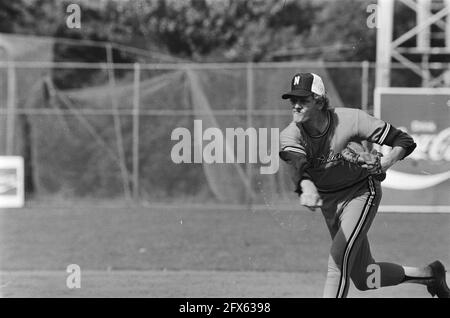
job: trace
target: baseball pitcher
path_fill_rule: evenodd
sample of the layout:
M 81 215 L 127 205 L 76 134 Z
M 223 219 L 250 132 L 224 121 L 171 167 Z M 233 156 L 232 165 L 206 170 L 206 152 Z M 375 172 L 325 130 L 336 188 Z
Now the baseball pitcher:
M 330 108 L 322 78 L 312 73 L 298 73 L 293 77 L 290 91 L 282 95 L 282 99 L 289 99 L 292 106 L 293 121 L 280 133 L 280 158 L 288 164 L 295 189 L 299 196 L 300 204 L 312 210 L 321 209 L 332 239 L 328 263 L 328 270 L 323 297 L 347 297 L 350 278 L 359 290 L 366 290 L 409 282 L 425 285 L 432 296 L 449 299 L 450 291 L 446 283 L 444 265 L 438 260 L 422 268 L 402 266 L 392 263 L 375 261 L 371 253 L 367 233 L 377 212 L 382 195 L 380 183 L 385 177 L 386 170 L 412 153 L 416 146 L 414 140 L 407 134 L 388 123 L 373 117 L 361 110 L 348 108 Z M 364 141 L 392 147 L 390 152 L 383 156 L 375 151 L 369 152 L 360 143 Z M 372 268 L 378 268 L 380 275 L 379 287 L 368 283 Z

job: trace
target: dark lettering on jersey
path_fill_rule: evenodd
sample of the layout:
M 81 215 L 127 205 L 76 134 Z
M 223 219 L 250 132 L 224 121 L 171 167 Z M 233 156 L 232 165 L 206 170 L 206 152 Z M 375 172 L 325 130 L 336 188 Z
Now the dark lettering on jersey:
M 319 167 L 324 167 L 322 166 L 328 167 L 333 166 L 343 161 L 344 159 L 341 153 L 336 153 L 331 149 L 330 149 L 327 154 L 322 154 L 321 156 L 314 158 L 313 162 L 313 166 L 318 168 Z

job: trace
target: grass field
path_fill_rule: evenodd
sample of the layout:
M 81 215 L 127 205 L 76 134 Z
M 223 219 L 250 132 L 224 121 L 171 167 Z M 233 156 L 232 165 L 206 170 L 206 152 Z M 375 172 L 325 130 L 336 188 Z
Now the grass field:
M 104 206 L 73 205 L 45 207 L 34 206 L 21 209 L 5 209 L 0 211 L 0 280 L 0 291 L 3 297 L 321 297 L 327 265 L 327 255 L 330 242 L 329 235 L 320 213 L 288 210 L 278 211 L 268 208 L 256 209 L 192 207 L 132 206 L 112 203 Z M 378 213 L 369 234 L 375 259 L 414 266 L 427 264 L 437 258 L 450 267 L 450 214 Z M 352 287 L 349 297 L 429 297 L 423 286 L 405 285 L 361 293 Z M 82 272 L 82 289 L 71 290 L 66 287 L 66 267 L 70 264 L 79 264 Z

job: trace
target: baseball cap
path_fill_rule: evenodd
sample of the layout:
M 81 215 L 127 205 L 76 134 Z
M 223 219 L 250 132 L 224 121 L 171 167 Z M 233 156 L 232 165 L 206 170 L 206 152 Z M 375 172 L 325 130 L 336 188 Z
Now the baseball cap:
M 292 97 L 296 97 L 308 96 L 314 93 L 318 95 L 325 95 L 325 88 L 321 77 L 313 73 L 298 73 L 294 75 L 291 84 L 291 91 L 286 93 L 282 95 L 282 99 L 288 99 Z

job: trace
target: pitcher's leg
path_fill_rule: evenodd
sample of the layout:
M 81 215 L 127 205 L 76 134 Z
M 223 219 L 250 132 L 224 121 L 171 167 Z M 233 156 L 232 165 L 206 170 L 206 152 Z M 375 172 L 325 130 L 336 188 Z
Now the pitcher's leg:
M 355 257 L 352 261 L 351 278 L 356 288 L 363 291 L 389 286 L 393 286 L 405 283 L 412 283 L 425 285 L 432 296 L 436 295 L 441 298 L 450 298 L 450 290 L 446 283 L 445 267 L 438 260 L 424 267 L 417 267 L 403 266 L 398 264 L 386 262 L 376 262 L 371 255 L 370 244 L 366 235 L 361 241 L 358 251 Z M 335 290 L 340 272 L 335 269 L 339 267 L 330 258 L 329 275 L 332 279 L 327 280 L 327 290 Z M 327 297 L 334 297 L 330 295 Z
M 354 262 L 351 274 L 351 278 L 356 288 L 362 291 L 388 286 L 398 285 L 404 280 L 405 274 L 404 268 L 400 265 L 392 263 L 382 262 L 375 262 L 370 250 L 370 245 L 367 236 L 363 238 Z
M 338 230 L 334 236 L 329 255 L 327 280 L 325 286 L 324 293 L 324 297 L 338 297 L 336 298 L 346 297 L 348 292 L 350 275 L 357 255 L 360 247 L 366 237 L 367 232 L 376 214 L 381 197 L 381 191 L 379 183 L 375 183 L 369 176 L 367 187 L 363 188 L 358 195 L 350 200 L 343 208 L 339 216 L 339 226 Z
M 365 290 L 381 287 L 397 285 L 401 283 L 416 283 L 426 285 L 429 292 L 441 298 L 450 298 L 450 289 L 447 285 L 446 280 L 445 269 L 441 262 L 436 261 L 424 267 L 416 267 L 402 266 L 397 264 L 384 262 L 375 262 L 370 251 L 370 247 L 367 237 L 367 233 L 376 214 L 381 197 L 381 188 L 379 183 L 373 182 L 369 177 L 368 186 L 369 191 L 363 193 L 349 201 L 346 205 L 334 209 L 338 218 L 326 217 L 331 215 L 331 210 L 324 214 L 332 239 L 333 239 L 328 262 L 328 272 L 324 290 L 324 297 L 345 297 L 348 292 L 350 277 L 358 289 Z M 379 281 L 377 279 L 379 273 Z
M 368 215 L 366 215 L 366 219 L 358 219 L 354 224 L 355 231 L 348 231 L 348 225 L 344 228 L 342 223 L 333 240 L 328 261 L 328 271 L 324 291 L 324 297 L 341 298 L 346 296 L 348 292 L 350 275 L 354 274 L 355 262 L 362 244 L 366 241 L 366 234 L 371 222 Z M 362 263 L 369 263 L 373 261 L 370 254 L 365 253 L 370 260 L 362 261 Z M 364 265 L 356 264 L 358 274 L 360 274 L 362 266 Z M 362 274 L 360 279 L 363 280 Z

